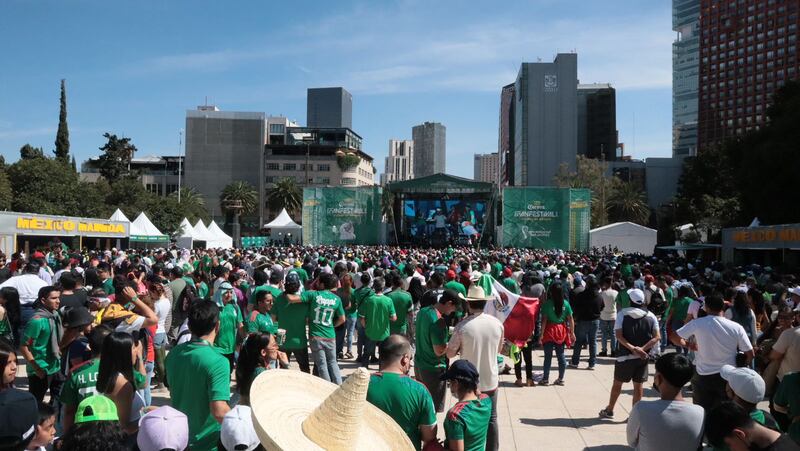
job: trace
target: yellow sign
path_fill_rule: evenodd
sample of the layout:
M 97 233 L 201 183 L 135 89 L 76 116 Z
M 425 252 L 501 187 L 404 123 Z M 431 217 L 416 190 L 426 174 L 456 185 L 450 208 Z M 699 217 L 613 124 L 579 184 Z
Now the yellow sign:
M 733 233 L 733 241 L 739 243 L 771 242 L 776 241 L 800 241 L 800 229 L 796 228 L 784 228 L 780 229 L 758 229 L 751 231 L 744 230 L 742 231 L 737 231 Z
M 114 224 L 78 221 L 67 219 L 63 220 L 42 218 L 33 218 L 17 217 L 17 229 L 24 230 L 34 230 L 64 232 L 80 232 L 85 233 L 89 232 L 102 233 L 111 233 L 125 234 L 125 228 L 123 224 Z

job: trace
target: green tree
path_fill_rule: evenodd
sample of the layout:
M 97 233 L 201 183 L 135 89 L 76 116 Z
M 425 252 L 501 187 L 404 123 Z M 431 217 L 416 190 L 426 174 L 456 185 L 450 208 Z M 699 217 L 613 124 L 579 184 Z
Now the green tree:
M 9 178 L 5 169 L 0 169 L 0 210 L 7 210 L 11 208 L 12 202 L 13 194 Z
M 67 122 L 67 109 L 66 104 L 65 81 L 63 78 L 61 82 L 60 105 L 59 122 L 56 138 L 54 152 L 57 159 L 63 162 L 69 162 L 69 151 L 70 149 L 69 134 Z
M 591 207 L 591 224 L 593 228 L 608 224 L 609 204 L 610 197 L 619 181 L 615 177 L 607 175 L 608 164 L 600 160 L 592 159 L 579 155 L 576 160 L 576 171 L 571 172 L 567 164 L 562 163 L 552 182 L 557 186 L 563 188 L 586 188 L 592 191 Z
M 241 231 L 240 218 L 242 214 L 252 213 L 256 209 L 258 202 L 258 194 L 255 188 L 247 182 L 243 181 L 234 181 L 225 186 L 222 191 L 220 197 L 221 209 L 232 215 L 233 219 L 232 224 L 232 235 L 233 241 L 237 246 L 240 241 Z
M 641 191 L 637 185 L 631 182 L 620 182 L 615 184 L 615 187 L 608 199 L 610 216 L 614 222 L 628 221 L 642 225 L 647 225 L 649 221 L 650 213 L 645 193 Z
M 124 177 L 130 175 L 130 162 L 137 148 L 131 142 L 131 138 L 120 138 L 114 134 L 106 133 L 102 136 L 108 140 L 100 149 L 103 152 L 98 159 L 99 173 L 112 185 Z
M 173 198 L 183 214 L 191 223 L 195 223 L 199 219 L 206 221 L 209 219 L 209 215 L 205 205 L 205 201 L 202 195 L 193 188 L 185 187 L 180 188 L 180 202 L 178 202 L 178 192 L 176 191 L 170 194 L 169 197 Z
M 20 149 L 20 159 L 29 160 L 31 159 L 44 158 L 44 152 L 42 148 L 33 147 L 29 144 L 24 144 Z
M 294 178 L 288 177 L 277 181 L 274 186 L 267 191 L 267 198 L 271 208 L 278 211 L 284 207 L 291 216 L 300 211 L 302 207 L 302 193 Z
M 78 174 L 69 170 L 69 166 L 57 160 L 43 157 L 39 158 L 21 159 L 9 167 L 7 172 L 13 195 L 11 206 L 14 211 L 62 215 L 85 215 L 80 209 L 78 187 Z

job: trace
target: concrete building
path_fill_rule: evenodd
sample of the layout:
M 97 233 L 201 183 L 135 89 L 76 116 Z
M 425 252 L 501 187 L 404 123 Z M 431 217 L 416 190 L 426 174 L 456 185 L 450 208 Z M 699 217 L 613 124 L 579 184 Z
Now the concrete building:
M 652 209 L 656 209 L 665 204 L 670 203 L 677 193 L 678 182 L 682 173 L 684 157 L 660 158 L 655 157 L 642 160 L 636 160 L 627 158 L 609 162 L 606 175 L 616 175 L 621 181 L 633 183 L 641 190 L 647 194 L 648 206 Z
M 495 152 L 496 153 L 484 154 L 474 154 L 474 180 L 482 182 L 498 183 L 500 166 L 499 158 L 499 154 Z
M 382 186 L 392 182 L 408 180 L 414 178 L 413 164 L 414 158 L 414 150 L 413 141 L 409 140 L 395 140 L 393 139 L 389 141 L 389 153 L 385 160 L 385 169 L 381 176 L 380 182 Z
M 184 157 L 172 156 L 151 156 L 135 157 L 130 162 L 130 170 L 138 174 L 139 178 L 146 190 L 160 196 L 167 196 L 178 190 L 179 182 L 179 173 L 183 172 L 184 167 L 183 163 Z M 95 183 L 101 178 L 97 158 L 91 158 L 82 163 L 79 176 L 82 181 Z M 185 179 L 181 180 L 185 185 Z
M 203 196 L 206 206 L 214 219 L 225 217 L 220 205 L 220 194 L 223 188 L 232 181 L 240 180 L 245 181 L 258 188 L 263 178 L 263 167 L 262 160 L 266 139 L 265 114 L 258 112 L 239 112 L 221 111 L 213 106 L 204 106 L 186 112 L 185 182 L 187 186 L 195 189 Z M 260 203 L 259 211 L 253 214 L 258 216 L 259 222 L 263 224 L 263 203 Z
M 288 127 L 297 127 L 300 125 L 296 121 L 290 120 L 282 116 L 269 116 L 266 120 L 266 128 L 267 144 L 283 144 L 286 140 L 286 131 Z
M 672 150 L 673 156 L 682 157 L 696 154 L 697 146 L 698 94 L 699 57 L 700 39 L 699 29 L 700 19 L 700 0 L 672 0 L 672 28 L 676 33 L 676 38 L 672 46 L 672 67 L 673 71 L 672 96 L 673 107 L 672 114 L 673 129 Z
M 514 130 L 514 186 L 551 186 L 561 164 L 565 162 L 570 170 L 574 170 L 577 151 L 577 54 L 558 54 L 553 63 L 522 63 L 515 85 Z
M 700 0 L 700 42 L 698 140 L 698 151 L 759 128 L 767 122 L 767 110 L 776 91 L 789 80 L 797 79 L 800 74 L 800 46 L 797 39 L 800 34 L 800 0 L 781 1 L 747 0 L 733 1 Z
M 446 127 L 440 123 L 434 122 L 426 122 L 412 128 L 412 135 L 414 151 L 413 171 L 414 177 L 418 178 L 440 173 L 446 173 Z
M 600 159 L 602 154 L 607 161 L 615 160 L 622 155 L 617 155 L 618 139 L 618 132 L 616 126 L 616 100 L 615 89 L 609 84 L 578 84 L 577 89 L 577 153 L 590 158 Z
M 331 87 L 327 88 L 308 88 L 307 93 L 307 126 L 313 128 L 345 128 L 352 129 L 352 96 L 346 89 L 339 87 Z
M 515 169 L 514 171 L 514 129 L 515 85 L 516 84 L 512 83 L 503 87 L 501 93 L 499 128 L 498 137 L 499 135 L 498 150 L 500 165 L 500 179 L 499 181 L 502 186 L 513 186 Z

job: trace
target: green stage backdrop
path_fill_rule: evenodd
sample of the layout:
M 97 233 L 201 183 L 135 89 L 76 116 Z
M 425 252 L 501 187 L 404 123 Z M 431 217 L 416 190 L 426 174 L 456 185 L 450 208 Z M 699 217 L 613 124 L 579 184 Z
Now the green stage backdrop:
M 381 210 L 380 203 L 382 191 L 380 187 L 340 188 L 305 188 L 303 198 L 303 244 L 308 245 L 356 244 L 379 244 L 381 223 Z
M 547 249 L 584 250 L 588 249 L 588 244 L 591 191 L 584 189 L 537 187 L 503 188 L 503 246 Z

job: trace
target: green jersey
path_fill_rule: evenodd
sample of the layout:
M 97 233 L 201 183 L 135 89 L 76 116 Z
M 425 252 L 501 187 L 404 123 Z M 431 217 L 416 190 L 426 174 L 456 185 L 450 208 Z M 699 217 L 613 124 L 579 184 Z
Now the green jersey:
M 365 319 L 365 332 L 368 339 L 378 342 L 385 340 L 390 334 L 390 329 L 391 317 L 396 315 L 392 300 L 386 296 L 380 294 L 376 294 L 366 299 L 359 309 L 359 317 Z
M 512 277 L 507 277 L 502 280 L 502 285 L 511 292 L 515 294 L 519 294 L 519 287 L 516 281 L 517 280 Z
M 564 300 L 562 311 L 560 316 L 556 314 L 554 304 L 552 300 L 548 300 L 541 306 L 542 315 L 546 318 L 548 323 L 557 323 L 559 324 L 565 322 L 567 318 L 573 314 L 571 307 L 568 301 Z
M 286 332 L 285 342 L 282 349 L 304 349 L 307 347 L 306 326 L 308 315 L 308 305 L 301 303 L 289 303 L 286 294 L 281 294 L 275 301 L 271 312 L 274 314 L 277 321 Z
M 356 317 L 358 313 L 359 308 L 367 298 L 375 294 L 374 290 L 367 286 L 363 286 L 354 291 L 352 301 L 350 307 L 347 311 L 348 315 L 352 317 Z
M 97 393 L 96 390 L 97 377 L 99 370 L 99 357 L 85 362 L 77 367 L 73 369 L 72 373 L 69 378 L 65 383 L 61 391 L 60 400 L 63 404 L 77 407 L 77 405 L 84 399 Z
M 210 403 L 214 401 L 228 402 L 230 398 L 230 369 L 228 360 L 206 341 L 194 340 L 177 346 L 167 355 L 165 362 L 172 406 L 183 413 L 188 417 L 189 437 L 189 447 L 193 450 L 216 450 L 219 439 L 220 425 L 210 411 Z
M 266 285 L 261 285 L 254 288 L 248 300 L 248 305 L 254 305 L 258 293 L 262 291 L 267 291 L 271 293 L 273 298 L 273 303 L 282 292 L 278 287 L 273 286 L 265 284 Z
M 308 281 L 309 280 L 309 276 L 306 270 L 301 267 L 299 268 L 294 268 L 288 271 L 288 273 L 292 273 L 293 272 L 297 273 L 300 280 L 303 285 L 305 285 Z
M 386 294 L 387 297 L 391 299 L 397 317 L 396 321 L 390 323 L 390 334 L 406 334 L 408 327 L 408 316 L 413 307 L 413 300 L 411 296 L 407 291 L 400 289 L 396 289 Z
M 478 399 L 456 403 L 448 412 L 444 421 L 444 427 L 447 440 L 463 440 L 464 444 L 463 451 L 482 451 L 485 449 L 486 439 L 492 407 L 491 399 L 485 394 L 481 394 Z
M 271 315 L 254 311 L 249 314 L 247 324 L 247 333 L 268 333 L 273 334 L 277 333 L 278 325 L 272 321 Z
M 407 376 L 394 373 L 383 373 L 379 372 L 371 375 L 367 395 L 367 400 L 390 416 L 404 430 L 418 451 L 421 447 L 420 426 L 431 426 L 436 424 L 436 414 L 431 395 L 424 385 Z
M 667 318 L 671 310 L 673 299 L 674 301 L 675 294 L 672 288 L 668 286 L 667 288 L 663 290 L 664 294 L 665 300 L 667 304 L 666 310 L 664 311 L 663 318 Z
M 243 319 L 241 311 L 235 301 L 224 306 L 220 313 L 219 326 L 219 330 L 214 344 L 219 348 L 221 353 L 226 354 L 234 353 L 235 349 L 238 329 L 239 325 L 243 323 Z
M 208 286 L 205 282 L 200 282 L 199 286 L 197 289 L 197 294 L 200 299 L 208 299 L 210 290 Z
M 795 442 L 800 443 L 800 420 L 796 420 L 800 417 L 800 372 L 785 374 L 777 389 L 773 402 L 775 405 L 783 407 L 788 410 L 788 417 L 796 419 L 790 425 L 787 432 Z
M 625 289 L 619 291 L 615 301 L 617 305 L 617 311 L 630 307 L 630 298 Z
M 672 317 L 673 331 L 685 324 L 686 318 L 688 314 L 688 309 L 692 301 L 693 300 L 687 297 L 684 297 L 677 300 L 673 303 L 672 313 Z
M 321 338 L 335 339 L 334 321 L 345 314 L 340 298 L 330 291 L 304 291 L 301 296 L 302 302 L 306 304 L 310 321 L 309 332 L 309 336 Z
M 54 374 L 60 370 L 60 360 L 54 353 L 51 344 L 51 332 L 50 321 L 46 318 L 40 317 L 36 314 L 27 324 L 25 328 L 22 343 L 26 345 L 32 354 L 37 365 L 48 375 Z M 31 364 L 28 362 L 26 366 L 28 374 L 34 374 L 35 370 Z M 58 314 L 55 314 L 55 320 L 58 324 L 60 321 Z
M 453 280 L 448 282 L 444 285 L 444 289 L 448 289 L 453 290 L 461 294 L 461 295 L 466 297 L 467 293 L 467 291 L 464 285 L 459 282 L 455 281 L 457 280 Z
M 437 356 L 434 351 L 434 345 L 446 345 L 447 341 L 447 329 L 440 313 L 433 305 L 422 308 L 419 312 L 415 323 L 416 333 L 416 342 L 415 367 L 425 370 L 433 371 L 446 368 L 446 355 Z

